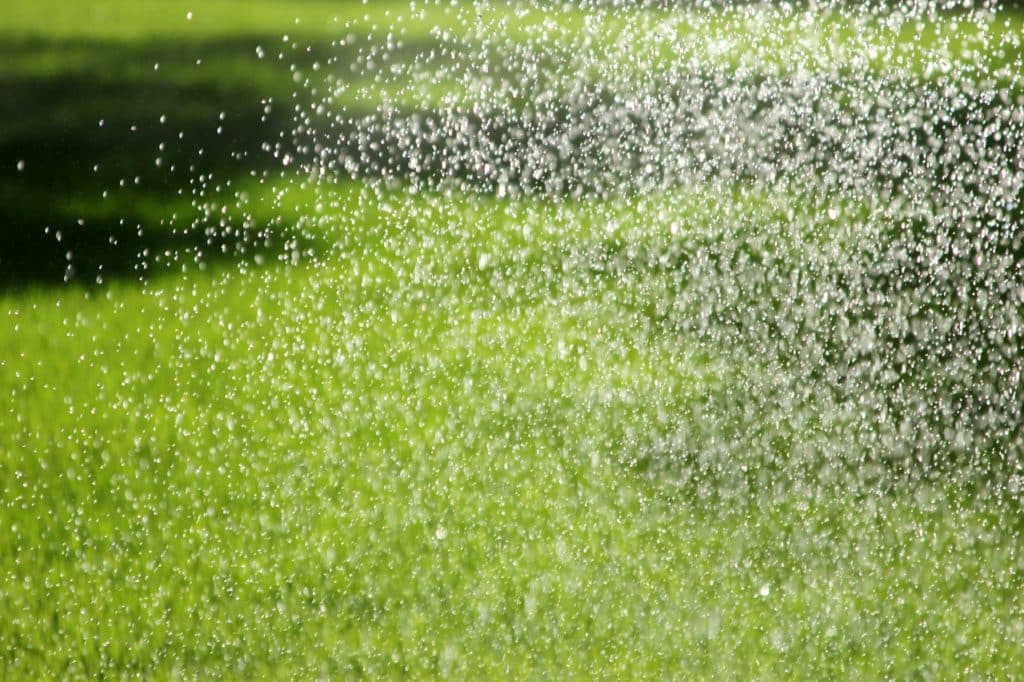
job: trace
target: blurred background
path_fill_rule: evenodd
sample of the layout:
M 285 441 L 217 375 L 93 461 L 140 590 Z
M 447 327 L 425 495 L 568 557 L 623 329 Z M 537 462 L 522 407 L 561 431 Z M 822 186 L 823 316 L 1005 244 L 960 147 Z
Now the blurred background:
M 0 11 L 0 208 L 0 287 L 15 287 L 138 275 L 139 252 L 188 249 L 206 241 L 205 235 L 176 235 L 167 223 L 190 210 L 191 192 L 200 176 L 224 181 L 278 164 L 263 148 L 292 127 L 290 106 L 297 92 L 290 70 L 314 59 L 353 17 L 375 19 L 400 3 L 267 0 L 180 0 L 75 2 L 67 0 L 10 0 Z M 291 49 L 301 41 L 304 50 Z

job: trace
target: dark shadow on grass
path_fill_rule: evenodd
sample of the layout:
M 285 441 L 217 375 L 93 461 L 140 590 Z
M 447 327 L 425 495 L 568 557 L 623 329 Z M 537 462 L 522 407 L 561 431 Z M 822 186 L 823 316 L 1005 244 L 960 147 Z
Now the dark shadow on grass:
M 317 147 L 329 150 L 328 170 L 356 178 L 379 177 L 495 193 L 525 194 L 552 198 L 649 190 L 679 184 L 696 175 L 755 182 L 773 175 L 795 153 L 786 143 L 799 132 L 815 155 L 799 161 L 817 176 L 846 164 L 848 172 L 832 174 L 841 184 L 849 179 L 899 193 L 895 172 L 860 157 L 860 149 L 845 150 L 845 139 L 820 139 L 815 130 L 794 131 L 786 116 L 775 115 L 785 101 L 760 101 L 761 81 L 722 81 L 721 74 L 693 74 L 634 93 L 609 92 L 601 83 L 584 84 L 571 98 L 533 107 L 534 96 L 492 112 L 420 111 L 346 111 L 344 120 L 331 111 L 295 136 L 295 107 L 314 95 L 293 81 L 291 70 L 331 56 L 342 74 L 357 54 L 322 43 L 299 48 L 283 45 L 279 36 L 255 37 L 194 43 L 49 43 L 38 39 L 0 45 L 0 84 L 6 95 L 0 103 L 0 287 L 63 281 L 70 274 L 90 282 L 103 266 L 104 276 L 137 275 L 141 253 L 175 251 L 228 252 L 204 229 L 187 229 L 195 220 L 192 200 L 230 193 L 231 180 L 280 172 L 282 155 L 291 153 L 302 167 Z M 760 129 L 759 147 L 729 142 L 737 125 Z M 410 43 L 392 56 L 395 61 L 430 50 L 434 43 Z M 786 92 L 798 86 L 780 81 L 768 90 Z M 257 58 L 256 45 L 265 45 L 265 59 Z M 324 169 L 320 158 L 309 165 Z
M 202 247 L 207 236 L 176 231 L 168 222 L 171 213 L 189 208 L 189 179 L 201 173 L 224 179 L 271 164 L 256 152 L 280 124 L 262 114 L 261 96 L 271 95 L 246 87 L 243 77 L 232 81 L 223 76 L 239 70 L 242 45 L 225 44 L 212 51 L 202 46 L 151 45 L 141 49 L 115 44 L 50 44 L 35 42 L 0 46 L 0 57 L 10 65 L 0 76 L 4 96 L 0 114 L 0 287 L 112 277 L 139 273 L 141 254 Z M 70 59 L 49 74 L 32 74 L 29 60 L 55 58 L 65 49 Z M 206 77 L 194 62 L 205 54 L 212 77 Z M 165 71 L 154 70 L 155 63 L 167 64 Z
M 295 48 L 282 44 L 281 36 L 254 36 L 247 38 L 191 43 L 169 41 L 145 44 L 27 41 L 0 43 L 0 205 L 0 289 L 46 284 L 144 275 L 147 255 L 169 252 L 203 253 L 205 257 L 231 257 L 292 238 L 271 216 L 259 216 L 262 224 L 245 228 L 259 237 L 239 239 L 236 231 L 204 230 L 202 213 L 194 207 L 214 197 L 232 200 L 234 182 L 248 178 L 273 178 L 282 171 L 281 156 L 292 147 L 294 105 L 309 96 L 293 81 L 292 64 L 301 70 L 328 54 L 342 64 L 354 55 L 322 43 Z M 264 59 L 256 56 L 259 45 L 266 46 Z M 423 45 L 409 44 L 407 51 L 423 50 Z

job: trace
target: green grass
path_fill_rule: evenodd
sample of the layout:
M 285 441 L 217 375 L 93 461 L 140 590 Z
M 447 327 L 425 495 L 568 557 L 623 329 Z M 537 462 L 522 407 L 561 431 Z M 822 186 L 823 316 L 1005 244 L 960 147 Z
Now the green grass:
M 319 2 L 79 3 L 17 1 L 0 10 L 1 43 L 23 56 L 0 72 L 28 94 L 82 78 L 90 86 L 126 86 L 96 100 L 56 99 L 68 113 L 54 117 L 45 99 L 27 99 L 23 111 L 3 110 L 3 158 L 30 152 L 28 138 L 65 149 L 66 166 L 36 155 L 25 172 L 0 177 L 2 229 L 11 232 L 86 218 L 79 244 L 92 247 L 110 275 L 102 286 L 57 284 L 40 264 L 25 281 L 0 278 L 0 637 L 0 678 L 85 677 L 610 677 L 853 678 L 1011 675 L 1021 668 L 1021 564 L 1016 514 L 965 494 L 955 483 L 879 493 L 817 479 L 822 472 L 752 467 L 756 487 L 717 490 L 651 458 L 697 454 L 665 451 L 681 428 L 699 432 L 759 368 L 747 358 L 698 343 L 662 320 L 659 308 L 671 305 L 678 274 L 656 264 L 716 219 L 822 211 L 790 197 L 722 196 L 697 187 L 669 195 L 611 202 L 510 201 L 472 195 L 417 194 L 353 183 L 304 186 L 301 178 L 254 180 L 245 162 L 214 167 L 222 187 L 199 198 L 211 208 L 240 191 L 252 198 L 227 210 L 232 221 L 246 216 L 275 243 L 265 253 L 197 264 L 192 254 L 211 245 L 170 229 L 190 220 L 191 198 L 157 175 L 100 197 L 113 178 L 150 164 L 164 133 L 96 133 L 94 117 L 118 123 L 184 115 L 175 100 L 204 91 L 199 113 L 174 127 L 198 135 L 217 111 L 269 90 L 290 97 L 290 77 L 248 56 L 252 43 L 289 30 L 297 13 L 311 42 L 367 11 L 384 23 L 388 7 Z M 118 250 L 105 241 L 125 214 L 147 227 Z M 196 70 L 192 57 L 234 37 L 240 43 Z M 210 137 L 209 155 L 218 163 L 241 139 Z M 142 248 L 154 275 L 138 283 L 131 266 Z M 106 166 L 96 179 L 76 168 L 98 159 Z M 151 87 L 122 101 L 115 94 Z
M 10 527 L 0 547 L 5 584 L 0 635 L 11 643 L 3 662 L 14 675 L 124 673 L 221 675 L 347 673 L 484 675 L 579 674 L 880 675 L 926 670 L 1010 671 L 1017 662 L 1011 627 L 1020 618 L 1012 520 L 933 490 L 918 497 L 771 497 L 721 505 L 677 492 L 673 482 L 633 471 L 628 460 L 649 451 L 682 411 L 733 370 L 629 310 L 627 298 L 647 294 L 651 284 L 543 276 L 543 262 L 512 258 L 480 270 L 480 249 L 508 252 L 522 222 L 507 219 L 503 206 L 466 198 L 466 242 L 448 258 L 418 257 L 437 220 L 398 220 L 394 231 L 378 222 L 374 194 L 354 189 L 339 193 L 339 206 L 367 221 L 346 228 L 384 231 L 344 248 L 345 257 L 317 265 L 160 278 L 143 289 L 120 283 L 91 293 L 76 289 L 26 293 L 5 301 L 2 379 L 13 410 L 3 414 L 3 505 Z M 582 235 L 537 240 L 551 259 L 572 248 Z M 416 266 L 436 268 L 417 282 Z

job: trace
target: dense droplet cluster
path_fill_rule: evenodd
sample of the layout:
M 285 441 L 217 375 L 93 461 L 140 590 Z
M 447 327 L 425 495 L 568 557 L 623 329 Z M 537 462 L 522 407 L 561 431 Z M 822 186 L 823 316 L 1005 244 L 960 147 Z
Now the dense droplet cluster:
M 634 302 L 712 353 L 727 353 L 759 376 L 732 402 L 755 401 L 754 413 L 722 404 L 714 421 L 733 435 L 665 443 L 667 459 L 738 463 L 781 459 L 852 466 L 855 480 L 879 464 L 905 474 L 932 476 L 966 466 L 1005 485 L 1017 472 L 1021 448 L 1019 319 L 1024 290 L 1020 267 L 1024 102 L 1018 34 L 992 5 L 944 7 L 930 2 L 867 5 L 730 4 L 705 8 L 584 2 L 543 5 L 476 3 L 443 13 L 451 27 L 437 30 L 441 46 L 406 45 L 399 21 L 364 42 L 340 41 L 323 78 L 303 76 L 311 104 L 297 109 L 294 148 L 305 172 L 326 188 L 353 177 L 457 199 L 469 193 L 485 193 L 507 202 L 585 203 L 607 231 L 561 255 L 564 266 L 614 274 L 656 269 L 662 288 Z M 802 445 L 809 423 L 828 440 Z M 774 438 L 761 433 L 764 422 L 773 423 Z

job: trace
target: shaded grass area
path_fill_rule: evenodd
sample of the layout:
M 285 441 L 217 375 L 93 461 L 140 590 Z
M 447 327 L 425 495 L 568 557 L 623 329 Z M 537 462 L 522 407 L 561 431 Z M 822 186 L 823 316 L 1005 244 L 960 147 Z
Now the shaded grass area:
M 290 142 L 295 106 L 309 99 L 295 74 L 329 55 L 343 73 L 367 46 L 332 47 L 338 36 L 359 43 L 393 21 L 400 3 L 267 2 L 247 8 L 240 19 L 237 2 L 210 2 L 199 9 L 186 2 L 162 2 L 144 8 L 125 2 L 101 2 L 85 7 L 62 2 L 38 4 L 18 1 L 5 6 L 0 37 L 0 85 L 5 93 L 0 114 L 0 287 L 144 275 L 155 253 L 237 253 L 238 234 L 225 233 L 218 216 L 210 216 L 208 202 L 238 201 L 231 184 L 274 175 Z M 411 52 L 437 45 L 428 31 L 445 25 L 443 9 L 405 30 Z M 265 249 L 288 242 L 288 235 L 277 234 L 272 213 L 249 216 L 244 229 L 258 233 Z M 246 254 L 254 250 L 252 240 L 243 240 Z
M 500 59 L 516 60 L 516 46 L 528 46 L 546 59 L 565 58 L 568 50 L 591 66 L 583 75 L 599 82 L 631 77 L 615 65 L 626 63 L 642 70 L 733 69 L 755 79 L 820 65 L 796 65 L 793 55 L 819 55 L 807 40 L 836 45 L 856 69 L 885 71 L 892 64 L 929 82 L 942 76 L 924 72 L 939 51 L 966 67 L 996 72 L 1014 66 L 1010 39 L 1021 18 L 1010 12 L 984 30 L 943 15 L 923 25 L 889 27 L 862 17 L 863 32 L 850 33 L 851 17 L 831 15 L 815 26 L 765 9 L 756 15 L 649 11 L 626 22 L 622 14 L 597 10 L 586 32 L 579 11 L 499 3 L 479 10 L 432 4 L 413 16 L 404 3 L 261 2 L 239 16 L 233 3 L 218 0 L 198 9 L 181 0 L 146 7 L 111 1 L 80 6 L 19 0 L 6 6 L 0 38 L 0 84 L 8 95 L 0 105 L 0 281 L 3 286 L 139 274 L 149 253 L 230 251 L 232 238 L 211 240 L 202 208 L 205 192 L 217 193 L 238 177 L 276 171 L 293 130 L 293 107 L 309 99 L 308 69 L 325 58 L 351 87 L 331 103 L 346 108 L 354 121 L 386 100 L 413 115 L 435 116 L 447 105 L 473 103 L 479 95 L 460 91 L 459 68 L 446 72 L 439 61 L 430 61 L 440 80 L 436 83 L 414 83 L 401 76 L 383 80 L 363 67 L 348 69 L 390 30 L 406 44 L 390 56 L 401 61 L 437 51 L 454 40 L 473 47 L 483 38 L 474 31 L 505 30 L 509 42 L 490 59 L 497 68 L 510 68 Z M 709 44 L 741 36 L 746 47 L 714 56 Z M 712 55 L 705 64 L 678 63 L 685 56 Z M 869 63 L 856 62 L 857 55 L 869 50 L 882 55 Z M 733 62 L 744 55 L 758 58 L 757 65 Z M 344 49 L 331 44 L 342 37 L 348 42 Z M 206 224 L 190 229 L 197 218 Z
M 206 195 L 231 195 L 230 182 L 240 177 L 260 176 L 281 165 L 263 145 L 276 143 L 289 128 L 288 106 L 294 88 L 285 64 L 259 62 L 253 50 L 257 40 L 239 39 L 207 44 L 177 44 L 59 43 L 34 41 L 3 45 L 9 67 L 0 71 L 0 80 L 10 96 L 0 108 L 0 157 L 6 162 L 0 172 L 0 278 L 5 286 L 33 282 L 60 282 L 69 273 L 90 282 L 96 276 L 135 275 L 146 260 L 141 253 L 204 249 L 215 252 L 216 245 L 202 229 L 190 229 Z M 30 57 L 57 53 L 69 48 L 72 54 L 49 74 L 24 73 L 14 66 Z M 286 114 L 278 115 L 272 107 L 275 99 Z

